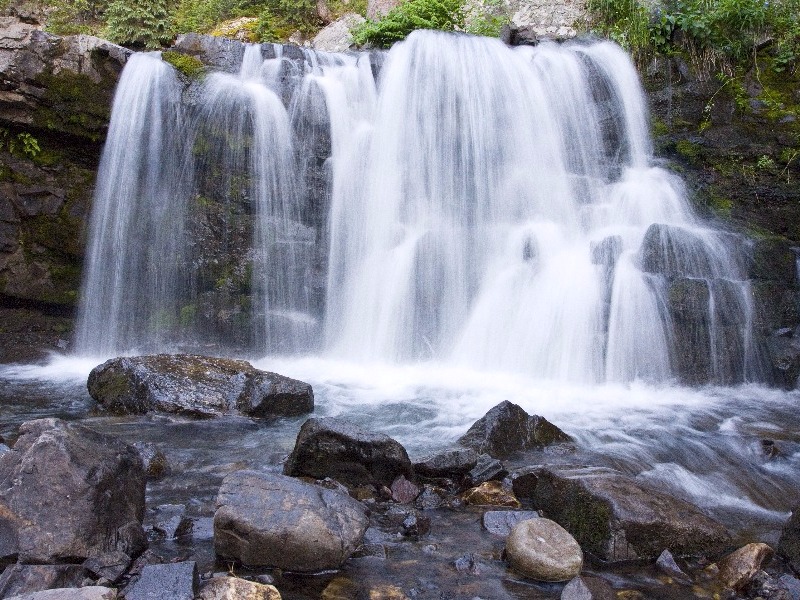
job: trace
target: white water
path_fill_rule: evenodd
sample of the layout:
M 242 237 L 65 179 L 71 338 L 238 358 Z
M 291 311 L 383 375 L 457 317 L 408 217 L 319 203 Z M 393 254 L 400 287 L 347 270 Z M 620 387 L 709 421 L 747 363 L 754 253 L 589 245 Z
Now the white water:
M 408 363 L 433 360 L 450 365 L 522 373 L 538 378 L 581 383 L 684 380 L 725 383 L 765 379 L 752 329 L 754 309 L 734 238 L 705 227 L 693 214 L 679 179 L 653 164 L 644 97 L 630 59 L 612 43 L 510 49 L 496 40 L 419 31 L 388 52 L 376 81 L 370 55 L 330 55 L 304 51 L 304 61 L 286 59 L 278 46 L 264 60 L 261 46 L 247 47 L 239 74 L 213 73 L 194 89 L 191 105 L 181 104 L 178 82 L 157 55 L 136 55 L 121 80 L 98 184 L 77 346 L 79 353 L 110 354 L 225 341 L 213 333 L 215 315 L 246 310 L 237 304 L 235 293 L 248 293 L 250 339 L 232 344 L 257 355 L 318 350 L 335 359 Z M 225 290 L 215 257 L 241 247 L 241 236 L 252 250 L 234 266 L 241 279 L 251 268 L 250 291 Z M 327 269 L 323 304 L 317 301 L 313 286 Z M 319 160 L 324 160 L 323 182 L 306 179 Z M 257 217 L 249 235 L 237 214 L 250 212 Z M 215 255 L 192 239 L 212 239 Z

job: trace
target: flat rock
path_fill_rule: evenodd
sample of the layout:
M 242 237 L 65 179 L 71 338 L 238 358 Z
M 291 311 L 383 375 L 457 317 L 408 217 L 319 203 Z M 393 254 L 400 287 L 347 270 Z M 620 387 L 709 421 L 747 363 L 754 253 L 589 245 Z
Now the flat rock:
M 390 486 L 400 474 L 410 479 L 412 475 L 411 463 L 405 448 L 397 441 L 386 435 L 367 431 L 345 420 L 334 418 L 310 418 L 303 424 L 297 437 L 295 446 L 284 467 L 284 474 L 294 476 L 306 476 L 318 479 L 329 477 L 351 486 L 368 485 L 372 484 Z
M 572 438 L 544 418 L 536 415 L 530 415 L 519 406 L 508 401 L 503 401 L 488 411 L 485 416 L 475 422 L 457 442 L 480 453 L 485 453 L 495 458 L 504 459 L 516 452 L 542 447 L 556 443 L 572 442 Z
M 203 583 L 196 600 L 281 600 L 281 596 L 278 590 L 272 585 L 267 585 L 246 580 L 236 577 L 215 577 Z
M 564 466 L 560 467 L 530 467 L 512 473 L 513 489 L 518 498 L 531 500 L 534 507 L 566 528 L 579 542 L 585 551 L 609 562 L 640 559 L 655 559 L 666 549 L 679 556 L 714 555 L 723 552 L 730 544 L 730 536 L 722 525 L 704 514 L 694 505 L 660 492 L 646 488 L 619 472 L 601 468 Z
M 506 553 L 511 568 L 519 574 L 532 579 L 551 582 L 567 581 L 579 575 L 583 562 L 583 554 L 577 541 L 563 528 L 552 520 L 539 518 L 520 522 L 513 528 L 506 541 Z
M 151 411 L 181 414 L 199 417 L 210 417 L 239 412 L 252 417 L 294 416 L 310 412 L 314 409 L 313 391 L 309 384 L 280 375 L 256 369 L 246 361 L 193 355 L 159 355 L 114 358 L 93 369 L 89 376 L 87 386 L 90 394 L 102 407 L 111 412 L 123 414 L 141 414 Z
M 14 564 L 8 566 L 0 576 L 0 598 L 31 593 L 55 588 L 80 587 L 87 573 L 81 565 L 32 565 Z
M 727 555 L 718 561 L 719 572 L 717 578 L 723 586 L 735 590 L 743 590 L 761 569 L 763 564 L 770 561 L 774 554 L 774 550 L 768 545 L 763 543 L 750 543 Z
M 125 553 L 115 551 L 98 556 L 88 558 L 82 565 L 86 570 L 92 573 L 98 578 L 105 578 L 115 584 L 125 573 L 132 563 L 132 559 Z
M 75 562 L 115 550 L 135 557 L 147 547 L 146 538 L 141 524 L 144 511 L 145 475 L 140 457 L 133 447 L 111 436 L 98 433 L 80 425 L 50 418 L 26 422 L 20 428 L 20 436 L 12 450 L 0 455 L 0 557 L 9 558 L 17 556 L 21 562 L 44 563 Z
M 506 537 L 514 526 L 523 521 L 542 517 L 537 511 L 520 511 L 510 510 L 508 511 L 485 511 L 482 517 L 482 526 L 490 533 L 500 536 Z
M 348 495 L 282 475 L 250 471 L 239 471 L 229 475 L 224 479 L 217 498 L 217 510 L 214 517 L 214 545 L 216 553 L 224 558 L 237 560 L 246 565 L 270 566 L 294 571 L 309 572 L 338 568 L 360 545 L 369 522 L 365 506 Z
M 194 600 L 198 589 L 199 579 L 197 565 L 193 560 L 184 562 L 150 565 L 144 567 L 138 580 L 127 588 L 124 591 L 126 600 L 152 600 L 169 598 L 171 600 Z
M 118 596 L 116 589 L 100 586 L 87 586 L 79 588 L 62 588 L 19 595 L 6 598 L 6 600 L 116 600 Z

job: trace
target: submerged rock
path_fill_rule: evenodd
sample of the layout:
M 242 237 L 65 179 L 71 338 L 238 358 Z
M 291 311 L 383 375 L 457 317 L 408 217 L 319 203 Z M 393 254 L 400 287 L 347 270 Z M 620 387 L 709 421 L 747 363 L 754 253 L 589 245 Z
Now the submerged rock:
M 645 488 L 617 471 L 602 468 L 565 466 L 561 467 L 534 467 L 518 471 L 512 475 L 514 493 L 517 497 L 530 499 L 535 507 L 570 531 L 580 543 L 583 550 L 609 562 L 639 559 L 656 559 L 665 548 L 678 556 L 712 555 L 723 552 L 730 543 L 730 536 L 722 525 L 704 514 L 696 506 L 663 493 Z
M 577 541 L 562 527 L 549 519 L 539 518 L 518 523 L 511 531 L 506 541 L 506 551 L 509 563 L 512 569 L 522 575 L 536 580 L 552 582 L 567 581 L 575 577 L 580 573 L 583 562 L 583 554 Z
M 97 433 L 80 425 L 55 419 L 42 419 L 24 423 L 20 429 L 20 436 L 12 450 L 0 455 L 0 558 L 18 557 L 21 562 L 42 563 L 76 562 L 114 550 L 133 556 L 138 555 L 147 545 L 142 523 L 145 503 L 145 477 L 141 460 L 133 447 L 111 436 Z
M 518 451 L 539 448 L 556 443 L 572 442 L 572 438 L 544 418 L 536 415 L 530 415 L 519 406 L 508 401 L 503 401 L 488 411 L 486 415 L 474 423 L 458 441 L 462 445 L 473 449 L 479 453 L 485 453 L 495 458 L 503 459 Z
M 284 467 L 284 474 L 292 476 L 305 476 L 321 479 L 330 477 L 348 485 L 355 486 L 375 484 L 389 486 L 401 475 L 411 479 L 412 468 L 407 452 L 400 443 L 386 435 L 367 431 L 347 421 L 336 418 L 310 418 L 302 426 L 296 440 L 295 446 Z
M 91 396 L 108 411 L 125 414 L 141 414 L 150 411 L 158 411 L 202 417 L 210 417 L 237 412 L 254 417 L 291 416 L 312 412 L 314 407 L 313 392 L 309 384 L 280 375 L 256 369 L 246 361 L 191 355 L 159 355 L 114 358 L 91 370 L 87 385 Z
M 618 597 L 612 587 L 604 580 L 598 577 L 582 576 L 578 576 L 571 580 L 563 589 L 560 600 L 614 600 Z
M 365 507 L 345 494 L 281 475 L 251 471 L 237 471 L 224 479 L 217 498 L 217 510 L 214 517 L 214 549 L 223 558 L 236 560 L 246 565 L 270 566 L 294 571 L 307 572 L 338 568 L 359 546 L 369 523 Z

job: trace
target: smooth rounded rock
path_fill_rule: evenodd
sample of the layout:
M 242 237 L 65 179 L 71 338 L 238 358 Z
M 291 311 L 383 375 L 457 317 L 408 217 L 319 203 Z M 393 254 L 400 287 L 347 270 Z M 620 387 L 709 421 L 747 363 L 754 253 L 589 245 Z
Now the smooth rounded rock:
M 272 585 L 268 585 L 246 580 L 238 577 L 214 577 L 203 584 L 196 600 L 281 600 L 281 596 L 278 590 Z
M 535 580 L 552 582 L 567 581 L 579 575 L 583 562 L 583 554 L 578 543 L 563 527 L 548 519 L 540 518 L 521 522 L 514 527 L 506 540 L 506 551 L 509 563 L 512 569 L 521 575 Z

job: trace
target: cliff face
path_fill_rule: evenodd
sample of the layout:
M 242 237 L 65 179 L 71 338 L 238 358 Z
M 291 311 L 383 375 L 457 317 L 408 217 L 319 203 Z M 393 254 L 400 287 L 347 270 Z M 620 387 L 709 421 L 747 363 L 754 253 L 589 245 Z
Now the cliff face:
M 0 126 L 4 135 L 0 155 L 0 303 L 4 324 L 5 348 L 18 348 L 0 352 L 0 360 L 33 355 L 36 348 L 69 339 L 70 315 L 77 299 L 87 220 L 101 147 L 107 128 L 115 85 L 130 52 L 100 39 L 86 36 L 56 37 L 13 18 L 0 18 Z M 792 384 L 800 372 L 800 351 L 791 350 L 798 339 L 792 331 L 800 321 L 793 247 L 800 244 L 800 159 L 800 126 L 794 116 L 800 98 L 796 82 L 770 80 L 762 73 L 750 74 L 740 82 L 726 83 L 693 76 L 693 70 L 678 58 L 651 62 L 640 69 L 649 94 L 657 154 L 665 158 L 687 183 L 701 213 L 726 228 L 747 233 L 753 240 L 750 247 L 754 294 L 765 309 L 759 314 L 760 330 L 786 384 Z M 184 56 L 227 71 L 235 70 L 245 49 L 241 43 L 191 34 L 182 38 L 164 60 Z M 303 225 L 324 232 L 325 219 L 327 136 L 321 133 L 303 185 L 315 191 Z M 27 154 L 19 144 L 9 143 L 22 134 L 35 137 L 41 151 Z M 220 315 L 237 307 L 219 306 L 216 297 L 207 302 Z M 284 58 L 301 58 L 295 47 L 286 46 Z M 231 334 L 223 323 L 220 334 Z M 189 95 L 194 84 L 187 78 Z M 39 322 L 36 315 L 48 315 Z
M 80 280 L 85 228 L 102 143 L 108 124 L 115 84 L 130 51 L 90 36 L 57 37 L 12 17 L 0 17 L 0 200 L 0 308 L 3 312 L 3 334 L 11 337 L 0 356 L 26 358 L 39 345 L 49 346 L 69 336 L 69 316 L 76 302 Z M 23 144 L 24 140 L 35 142 L 38 149 Z

